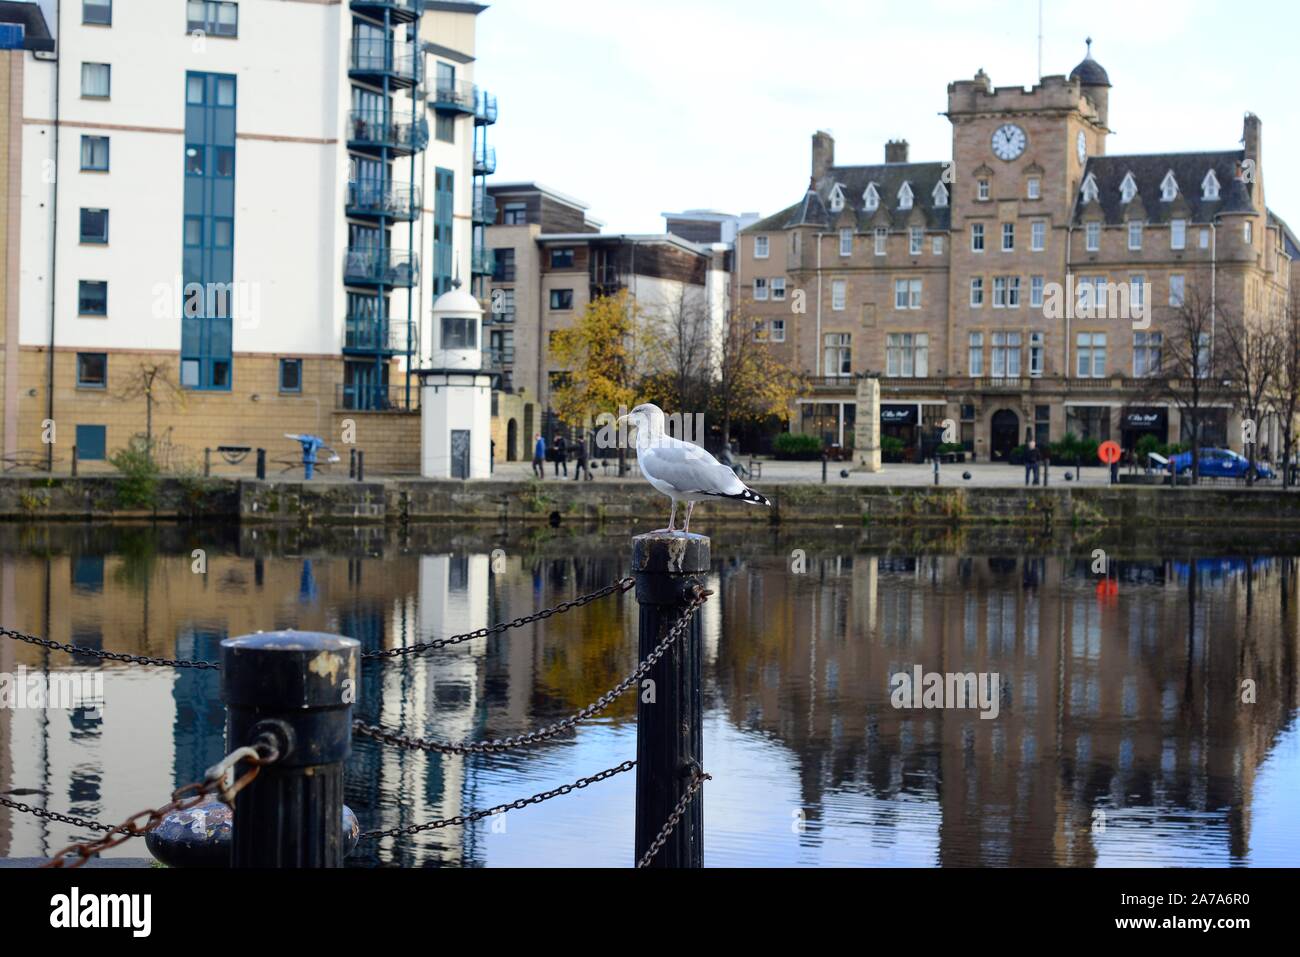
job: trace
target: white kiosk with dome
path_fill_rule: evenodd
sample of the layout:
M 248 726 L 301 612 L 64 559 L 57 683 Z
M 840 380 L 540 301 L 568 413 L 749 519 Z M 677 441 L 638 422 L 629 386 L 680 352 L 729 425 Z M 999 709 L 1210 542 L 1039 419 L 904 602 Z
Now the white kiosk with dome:
M 432 349 L 428 357 L 428 366 L 417 371 L 421 381 L 421 475 L 426 478 L 487 479 L 491 472 L 491 398 L 493 375 L 482 368 L 482 307 L 472 295 L 457 287 L 439 297 L 433 305 Z

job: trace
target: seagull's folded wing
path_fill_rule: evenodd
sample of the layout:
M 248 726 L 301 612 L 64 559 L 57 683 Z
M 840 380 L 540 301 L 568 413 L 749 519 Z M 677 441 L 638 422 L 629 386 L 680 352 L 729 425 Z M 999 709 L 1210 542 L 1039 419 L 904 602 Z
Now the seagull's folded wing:
M 670 485 L 683 494 L 695 492 L 716 495 L 740 495 L 747 488 L 732 470 L 722 465 L 702 448 L 685 443 L 651 447 L 638 455 L 640 468 L 647 476 Z

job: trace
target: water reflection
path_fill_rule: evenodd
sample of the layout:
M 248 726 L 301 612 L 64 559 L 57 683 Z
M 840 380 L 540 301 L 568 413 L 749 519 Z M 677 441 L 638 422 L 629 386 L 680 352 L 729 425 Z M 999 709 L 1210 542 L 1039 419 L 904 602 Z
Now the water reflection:
M 848 531 L 714 536 L 713 600 L 704 609 L 706 721 L 706 863 L 716 865 L 1066 865 L 1299 863 L 1295 559 L 1287 541 L 1261 542 L 1253 555 L 1202 539 L 1026 539 L 1023 534 Z M 215 659 L 221 639 L 265 628 L 320 630 L 353 635 L 368 651 L 478 629 L 599 588 L 623 574 L 626 534 L 354 529 L 313 533 L 124 528 L 13 527 L 0 530 L 0 623 L 74 643 L 142 654 Z M 223 753 L 221 705 L 213 672 L 155 671 L 72 659 L 9 642 L 0 645 L 0 670 L 98 667 L 105 673 L 104 713 L 0 709 L 0 792 L 20 789 L 29 803 L 86 817 L 119 820 L 197 776 Z M 579 610 L 460 645 L 412 663 L 364 665 L 359 716 L 412 734 L 455 741 L 518 734 L 565 716 L 612 687 L 635 666 L 635 602 L 612 596 Z M 635 752 L 635 705 L 630 696 L 573 736 L 530 751 L 464 760 L 357 744 L 349 769 L 347 798 L 368 828 L 424 824 L 545 790 L 618 763 Z M 476 824 L 362 845 L 350 863 L 361 866 L 627 865 L 632 855 L 632 776 L 624 775 L 572 795 Z M 890 676 L 920 666 L 927 672 L 998 674 L 998 718 L 983 721 L 976 710 L 896 709 L 890 703 Z M 0 808 L 0 856 L 42 855 L 81 834 Z M 206 551 L 207 574 L 192 571 L 197 547 Z M 1096 572 L 1097 547 L 1110 559 L 1106 575 Z

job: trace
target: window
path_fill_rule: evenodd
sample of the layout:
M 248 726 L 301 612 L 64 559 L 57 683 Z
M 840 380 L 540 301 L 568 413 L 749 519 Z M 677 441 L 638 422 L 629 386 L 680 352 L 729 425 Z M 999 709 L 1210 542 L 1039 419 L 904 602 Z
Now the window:
M 443 316 L 441 326 L 441 347 L 445 350 L 472 350 L 478 348 L 478 331 L 479 319 L 470 317 L 463 317 Z
M 1002 240 L 1001 247 L 1002 251 L 1007 252 L 1014 251 L 1015 245 L 1015 224 L 1011 223 L 1004 223 L 1002 226 Z
M 847 257 L 852 255 L 853 247 L 854 231 L 851 229 L 841 229 L 839 233 L 839 253 L 841 257 Z
M 562 311 L 573 310 L 574 297 L 572 289 L 554 289 L 550 291 L 549 303 L 551 310 Z
M 187 33 L 202 32 L 211 36 L 234 37 L 238 36 L 238 3 L 226 0 L 187 0 Z
M 771 280 L 770 289 L 772 301 L 784 301 L 786 297 L 786 280 L 783 276 Z
M 1050 442 L 1051 405 L 1039 404 L 1035 406 L 1035 441 L 1040 448 L 1047 446 Z
M 100 281 L 80 280 L 79 285 L 78 307 L 79 315 L 86 316 L 105 316 L 107 312 L 107 281 Z
M 985 247 L 985 228 L 983 223 L 975 223 L 971 225 L 971 248 L 973 252 L 982 253 Z
M 1129 295 L 1130 306 L 1135 315 L 1139 315 L 1141 311 L 1145 308 L 1145 280 L 1143 275 L 1130 275 L 1130 297 Z
M 932 239 L 932 255 L 943 255 L 944 243 L 943 236 L 934 236 Z
M 1134 177 L 1131 172 L 1126 174 L 1120 188 L 1121 202 L 1128 205 L 1135 197 L 1138 191 Z
M 108 225 L 109 215 L 108 210 L 103 209 L 81 208 L 80 213 L 80 239 L 81 243 L 104 244 L 108 243 Z
M 1002 276 L 996 276 L 993 280 L 993 289 L 992 304 L 993 308 L 1005 308 L 1008 304 L 1007 292 L 1009 278 Z
M 521 225 L 527 223 L 527 207 L 525 203 L 508 203 L 504 205 L 502 217 L 503 225 Z
M 863 203 L 865 211 L 875 211 L 879 206 L 879 194 L 874 183 L 870 183 L 866 189 L 863 196 Z
M 1045 277 L 1041 276 L 1033 276 L 1031 279 L 1031 307 L 1040 308 L 1044 305 L 1044 299 Z
M 981 308 L 984 304 L 984 281 L 982 277 L 973 277 L 970 281 L 970 306 L 973 308 Z
M 1211 365 L 1210 346 L 1211 340 L 1209 332 L 1203 332 L 1198 334 L 1198 345 L 1196 361 L 1196 368 L 1197 378 L 1207 378 L 1211 372 Z
M 1139 250 L 1142 248 L 1143 226 L 1141 222 L 1136 221 L 1128 223 L 1128 250 Z
M 1185 298 L 1185 277 L 1181 274 L 1174 274 L 1170 276 L 1168 304 L 1172 307 L 1180 307 L 1184 304 Z
M 106 425 L 85 425 L 77 424 L 76 429 L 76 448 L 78 459 L 82 461 L 102 461 L 106 459 Z
M 1178 194 L 1178 186 L 1173 173 L 1168 171 L 1161 185 L 1162 201 L 1167 202 L 1173 202 L 1176 198 Z
M 107 381 L 107 353 L 77 353 L 77 387 L 82 388 L 93 388 L 102 389 L 106 387 Z
M 912 255 L 920 255 L 922 251 L 924 232 L 923 228 L 914 226 L 909 229 L 909 253 Z
M 505 323 L 511 323 L 515 321 L 515 290 L 511 288 L 494 288 L 491 292 L 492 313 L 495 321 Z
M 977 183 L 977 198 L 982 201 L 987 201 L 990 197 L 990 184 L 988 179 L 979 179 Z
M 1158 332 L 1136 332 L 1134 336 L 1133 377 L 1143 377 L 1158 374 L 1160 370 L 1162 342 L 1162 334 Z
M 185 174 L 188 176 L 195 176 L 202 177 L 204 173 L 203 155 L 204 151 L 202 146 L 194 145 L 187 145 L 185 152 Z
M 1041 180 L 1036 177 L 1032 177 L 1027 180 L 1026 193 L 1027 198 L 1031 200 L 1038 200 L 1041 196 Z
M 1092 203 L 1097 201 L 1099 196 L 1099 189 L 1093 174 L 1089 173 L 1085 179 L 1081 188 L 1082 198 L 1084 204 Z
M 887 251 L 887 239 L 888 231 L 884 228 L 876 228 L 874 232 L 874 252 L 876 256 L 885 256 Z
M 109 138 L 105 136 L 92 136 L 82 135 L 81 140 L 81 169 L 85 171 L 109 171 Z
M 1046 223 L 1042 221 L 1036 221 L 1031 224 L 1031 251 L 1040 252 L 1045 249 L 1046 229 Z
M 1252 244 L 1253 236 L 1253 223 L 1249 221 L 1244 222 L 1243 238 L 1245 243 L 1249 245 Z
M 754 239 L 754 257 L 758 259 L 765 259 L 769 257 L 770 253 L 770 241 L 768 236 L 756 236 Z
M 279 391 L 286 393 L 302 393 L 302 359 L 280 359 L 279 364 Z
M 785 342 L 785 319 L 773 319 L 770 323 L 770 327 L 769 340 L 773 342 Z
M 1220 185 L 1213 170 L 1209 170 L 1206 175 L 1202 183 L 1202 198 L 1206 201 L 1217 201 L 1220 197 Z
M 968 374 L 975 379 L 983 375 L 984 340 L 983 333 L 975 332 L 969 334 L 968 363 Z
M 1018 308 L 1020 304 L 1020 276 L 1007 277 L 1007 308 Z
M 1029 357 L 1029 372 L 1032 377 L 1039 377 L 1043 376 L 1045 344 L 1045 337 L 1043 332 L 1032 332 L 1030 336 Z
M 886 377 L 926 377 L 928 373 L 928 334 L 896 333 L 887 335 L 887 350 Z
M 753 297 L 755 301 L 767 301 L 769 292 L 768 287 L 768 280 L 765 278 L 755 278 L 753 285 Z
M 1020 376 L 1021 360 L 1021 334 L 1017 332 L 993 332 L 992 337 L 991 362 L 991 375 L 995 378 L 1016 378 Z
M 438 141 L 451 144 L 455 144 L 455 133 L 456 127 L 455 116 L 448 114 L 436 114 L 435 121 L 435 137 Z
M 898 208 L 901 210 L 910 210 L 913 206 L 914 196 L 909 184 L 904 182 L 900 188 L 897 195 L 898 201 Z
M 1106 335 L 1101 333 L 1079 333 L 1077 337 L 1077 365 L 1076 370 L 1078 378 L 1103 378 L 1105 373 L 1106 349 Z
M 1101 223 L 1094 221 L 1086 223 L 1086 251 L 1098 251 L 1100 243 Z
M 234 174 L 235 151 L 233 147 L 213 147 L 213 168 L 215 176 L 221 178 L 232 178 Z
M 837 311 L 843 311 L 846 307 L 847 281 L 842 279 L 832 280 L 832 310 Z
M 895 283 L 895 310 L 914 309 L 921 309 L 922 285 L 922 279 L 897 279 Z
M 845 333 L 834 333 L 824 335 L 824 374 L 829 377 L 846 377 L 852 375 L 852 363 L 851 334 Z
M 83 24 L 96 25 L 112 25 L 112 0 L 83 0 Z
M 575 252 L 573 248 L 559 248 L 550 250 L 550 265 L 552 269 L 572 269 L 574 266 L 575 256 Z
M 1170 227 L 1171 229 L 1171 249 L 1176 250 L 1181 250 L 1185 248 L 1186 238 L 1186 221 L 1181 219 L 1176 219 L 1171 221 Z
M 88 63 L 82 63 L 81 82 L 81 94 L 83 98 L 109 98 L 111 90 L 111 68 L 109 64 L 103 63 Z
M 1208 249 L 1210 242 L 1210 230 L 1202 228 L 1199 232 L 1199 245 L 1201 249 Z
M 494 260 L 492 277 L 495 282 L 514 282 L 516 278 L 516 250 L 512 248 L 493 248 Z
M 948 207 L 949 194 L 944 182 L 939 181 L 932 192 L 933 207 L 940 208 Z
M 1097 316 L 1105 317 L 1108 306 L 1108 300 L 1106 292 L 1106 276 L 1083 276 L 1078 278 L 1076 287 L 1077 309 L 1079 316 L 1085 318 Z
M 845 203 L 843 192 L 839 184 L 836 184 L 833 188 L 829 197 L 830 210 L 837 213 L 843 210 Z

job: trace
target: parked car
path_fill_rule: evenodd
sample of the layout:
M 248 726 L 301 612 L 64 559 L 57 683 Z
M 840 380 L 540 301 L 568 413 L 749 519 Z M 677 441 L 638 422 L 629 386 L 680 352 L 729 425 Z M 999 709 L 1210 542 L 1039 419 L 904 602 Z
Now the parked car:
M 1243 478 L 1247 475 L 1250 463 L 1245 457 L 1231 450 L 1214 448 L 1202 448 L 1200 452 L 1199 475 L 1207 477 Z M 1192 454 L 1189 450 L 1170 457 L 1169 464 L 1178 475 L 1191 470 Z M 1274 473 L 1265 463 L 1256 462 L 1255 467 L 1256 478 L 1269 479 L 1275 477 Z

